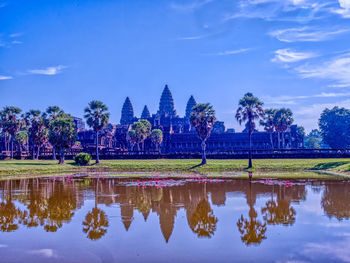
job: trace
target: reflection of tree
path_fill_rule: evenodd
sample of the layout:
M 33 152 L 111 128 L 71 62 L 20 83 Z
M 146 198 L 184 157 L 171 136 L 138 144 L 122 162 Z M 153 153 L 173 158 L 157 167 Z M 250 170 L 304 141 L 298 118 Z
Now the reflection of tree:
M 10 200 L 6 200 L 5 202 L 1 202 L 0 205 L 0 230 L 3 232 L 9 232 L 14 231 L 19 228 L 18 227 L 18 221 L 22 218 L 24 213 L 18 209 L 16 207 L 12 201 Z
M 266 223 L 261 223 L 257 218 L 257 213 L 255 209 L 254 210 L 254 206 L 256 199 L 256 193 L 253 193 L 252 184 L 253 183 L 249 182 L 249 186 L 247 194 L 247 202 L 249 206 L 249 220 L 244 218 L 242 214 L 239 220 L 238 219 L 237 225 L 238 229 L 241 234 L 241 238 L 242 242 L 246 244 L 246 245 L 259 244 L 266 238 L 265 234 L 267 229 L 266 227 Z
M 92 240 L 97 240 L 104 236 L 107 231 L 107 229 L 108 225 L 109 225 L 107 216 L 106 216 L 105 212 L 97 207 L 98 192 L 99 184 L 99 180 L 96 181 L 95 194 L 95 207 L 86 215 L 85 220 L 82 224 L 83 224 L 83 233 L 87 233 L 87 237 Z
M 262 224 L 258 219 L 257 221 L 257 214 L 254 208 L 249 213 L 249 220 L 244 218 L 242 214 L 241 217 L 238 221 L 237 224 L 239 231 L 241 234 L 241 241 L 247 245 L 255 244 L 259 244 L 263 241 L 262 240 L 266 239 L 266 235 L 265 234 L 267 229 L 266 227 L 266 223 Z
M 267 223 L 268 224 L 274 225 L 281 224 L 286 225 L 290 225 L 294 224 L 296 217 L 295 219 L 296 212 L 294 208 L 290 206 L 290 201 L 289 201 L 285 199 L 278 199 L 277 203 L 273 200 L 271 200 L 266 203 L 266 207 L 263 207 L 261 210 L 264 219 Z
M 83 232 L 88 234 L 87 237 L 92 240 L 97 240 L 101 238 L 107 231 L 108 223 L 107 217 L 104 211 L 96 207 L 92 209 L 92 211 L 87 214 L 83 223 Z
M 194 233 L 195 233 L 200 237 L 206 237 L 211 238 L 215 231 L 218 220 L 213 213 L 209 203 L 206 199 L 203 199 L 203 200 L 199 202 L 194 213 L 191 216 L 189 220 L 190 227 Z
M 350 185 L 346 183 L 329 183 L 325 188 L 321 203 L 324 210 L 328 217 L 335 217 L 339 220 L 350 219 Z

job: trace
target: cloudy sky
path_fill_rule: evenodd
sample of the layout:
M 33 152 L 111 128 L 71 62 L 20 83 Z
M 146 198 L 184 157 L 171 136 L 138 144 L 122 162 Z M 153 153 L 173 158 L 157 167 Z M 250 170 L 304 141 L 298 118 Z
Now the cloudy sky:
M 233 117 L 239 98 L 249 91 L 262 99 L 267 107 L 288 107 L 293 110 L 296 123 L 304 126 L 307 131 L 316 127 L 320 112 L 326 107 L 341 106 L 350 108 L 350 0 L 130 0 L 0 0 L 0 106 L 15 105 L 25 110 L 33 108 L 44 109 L 50 105 L 57 105 L 76 116 L 82 116 L 84 108 L 91 99 L 103 100 L 109 107 L 113 123 L 118 123 L 122 104 L 126 96 L 130 96 L 136 114 L 140 115 L 143 107 L 146 103 L 152 112 L 156 112 L 163 87 L 168 84 L 173 94 L 178 115 L 183 115 L 188 98 L 193 94 L 198 102 L 209 102 L 213 104 L 219 119 L 225 121 L 226 126 L 242 130 Z

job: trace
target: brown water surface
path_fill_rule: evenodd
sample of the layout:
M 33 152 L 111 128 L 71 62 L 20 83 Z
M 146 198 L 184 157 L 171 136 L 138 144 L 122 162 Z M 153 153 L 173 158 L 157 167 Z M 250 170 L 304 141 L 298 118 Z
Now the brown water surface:
M 44 178 L 0 181 L 0 262 L 155 262 L 350 262 L 350 181 L 261 180 L 209 179 L 194 178 L 186 179 L 147 179 L 63 177 L 59 178 Z

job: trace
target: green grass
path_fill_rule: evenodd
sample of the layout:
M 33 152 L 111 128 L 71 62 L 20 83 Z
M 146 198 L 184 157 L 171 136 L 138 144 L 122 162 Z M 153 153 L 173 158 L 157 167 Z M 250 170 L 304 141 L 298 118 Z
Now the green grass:
M 232 171 L 236 172 L 241 171 L 246 171 L 247 164 L 247 160 L 239 160 L 235 159 L 225 160 L 208 160 L 208 164 L 204 166 L 198 166 L 201 160 L 195 159 L 159 159 L 155 160 L 102 160 L 100 164 L 83 167 L 74 165 L 74 161 L 68 161 L 63 165 L 58 165 L 57 161 L 49 160 L 22 160 L 0 161 L 0 177 L 41 176 L 39 175 L 61 174 L 92 172 L 111 172 L 115 173 L 120 172 L 180 172 L 215 173 L 219 174 L 223 172 Z M 254 168 L 250 170 L 257 173 L 278 172 L 285 174 L 292 172 L 308 171 L 312 170 L 319 171 L 324 171 L 341 174 L 350 174 L 350 159 L 262 159 L 262 160 L 253 160 Z

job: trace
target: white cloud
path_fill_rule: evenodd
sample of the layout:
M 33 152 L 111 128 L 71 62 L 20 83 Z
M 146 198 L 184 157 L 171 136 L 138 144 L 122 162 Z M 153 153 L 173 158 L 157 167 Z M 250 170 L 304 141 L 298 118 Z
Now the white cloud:
M 301 27 L 299 28 L 292 28 L 276 30 L 269 33 L 272 36 L 283 42 L 315 42 L 328 40 L 336 36 L 337 35 L 347 32 L 349 32 L 349 29 L 328 29 L 326 30 L 317 28 L 307 27 Z
M 212 35 L 199 35 L 195 36 L 181 37 L 180 37 L 176 40 L 197 40 L 205 38 L 210 36 Z
M 10 43 L 14 44 L 22 44 L 24 42 L 15 40 Z
M 58 65 L 59 66 L 52 67 L 48 67 L 44 69 L 36 69 L 28 70 L 27 72 L 30 74 L 49 75 L 55 75 L 61 73 L 62 70 L 66 68 L 66 66 Z
M 0 80 L 6 80 L 13 79 L 13 77 L 12 76 L 8 76 L 0 75 Z
M 44 257 L 51 258 L 55 256 L 54 254 L 54 250 L 52 249 L 40 249 L 36 250 L 32 250 L 28 251 L 28 253 L 33 254 L 40 255 Z
M 300 95 L 292 96 L 288 95 L 278 96 L 262 96 L 262 97 L 266 104 L 285 105 L 292 105 L 297 104 L 298 99 L 299 100 L 304 100 L 312 98 L 329 98 L 346 97 L 350 97 L 350 92 L 345 92 L 333 93 L 335 92 L 328 93 L 326 92 L 322 92 L 318 94 L 306 95 Z
M 348 9 L 350 9 L 350 0 L 339 0 L 339 4 L 341 8 Z
M 10 38 L 15 38 L 23 35 L 24 34 L 20 32 L 18 33 L 14 33 L 9 35 Z
M 280 49 L 275 51 L 275 56 L 272 60 L 273 62 L 277 62 L 290 63 L 296 62 L 307 59 L 317 56 L 317 54 L 309 52 L 297 52 L 290 49 Z
M 230 50 L 214 53 L 208 53 L 204 55 L 209 55 L 222 56 L 233 55 L 247 52 L 251 50 L 251 48 L 243 48 L 245 49 Z
M 350 86 L 350 53 L 332 59 L 323 63 L 318 63 L 313 65 L 307 64 L 295 68 L 296 72 L 303 78 L 312 78 L 325 79 L 333 81 L 335 85 L 339 85 L 341 87 L 346 87 Z
M 198 0 L 185 4 L 171 3 L 170 6 L 173 9 L 179 11 L 192 11 L 212 2 L 214 1 L 212 0 Z
M 231 14 L 227 14 L 224 19 L 224 21 L 240 18 L 255 18 L 262 19 L 270 21 L 284 21 L 307 22 L 312 20 L 319 19 L 323 18 L 329 15 L 329 2 L 313 0 L 244 0 L 240 0 L 239 3 L 239 10 Z M 299 11 L 300 11 L 297 16 L 294 11 Z
M 5 244 L 0 244 L 0 248 L 7 248 L 9 246 Z

